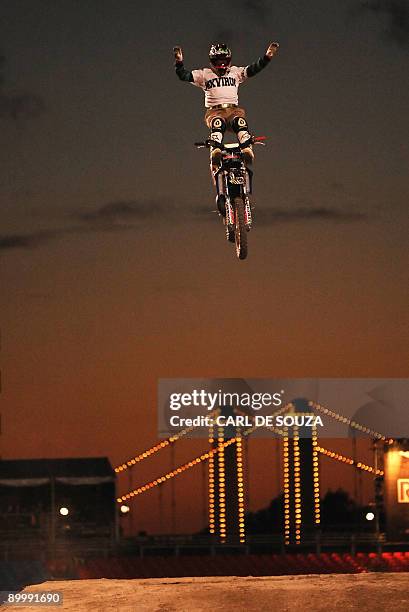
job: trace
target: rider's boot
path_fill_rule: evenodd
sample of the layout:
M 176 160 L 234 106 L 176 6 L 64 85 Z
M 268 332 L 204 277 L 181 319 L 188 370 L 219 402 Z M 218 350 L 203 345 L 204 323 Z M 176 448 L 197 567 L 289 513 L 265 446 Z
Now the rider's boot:
M 210 163 L 212 167 L 218 168 L 220 165 L 222 158 L 222 150 L 220 146 L 211 146 L 210 151 Z
M 254 160 L 254 153 L 253 148 L 251 142 L 250 143 L 246 145 L 241 148 L 245 161 L 247 165 L 251 165 Z
M 217 170 L 221 163 L 222 157 L 222 141 L 223 135 L 219 132 L 212 132 L 209 139 L 210 143 L 210 164 L 213 169 Z
M 217 146 L 211 146 L 210 151 L 210 169 L 214 185 L 215 185 L 215 177 L 220 168 L 222 159 L 222 151 L 221 147 Z

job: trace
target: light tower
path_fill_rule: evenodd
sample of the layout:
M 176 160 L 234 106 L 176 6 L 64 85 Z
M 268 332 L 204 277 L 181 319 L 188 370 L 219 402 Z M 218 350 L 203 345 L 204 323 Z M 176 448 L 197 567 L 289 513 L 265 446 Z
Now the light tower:
M 317 449 L 317 437 L 315 428 L 295 425 L 292 430 L 292 436 L 287 428 L 283 443 L 284 491 L 284 539 L 286 544 L 300 544 L 305 536 L 311 533 L 320 523 L 319 459 Z M 311 413 L 307 399 L 299 398 L 292 401 L 295 410 L 290 414 L 302 416 Z
M 209 464 L 209 527 L 210 533 L 218 537 L 221 543 L 244 543 L 245 537 L 244 514 L 244 472 L 241 434 L 234 426 L 220 427 L 215 425 L 211 430 L 209 439 L 211 447 L 215 452 Z M 226 417 L 235 415 L 234 408 L 226 406 L 220 408 L 220 414 Z M 236 441 L 225 448 L 224 443 L 235 437 Z

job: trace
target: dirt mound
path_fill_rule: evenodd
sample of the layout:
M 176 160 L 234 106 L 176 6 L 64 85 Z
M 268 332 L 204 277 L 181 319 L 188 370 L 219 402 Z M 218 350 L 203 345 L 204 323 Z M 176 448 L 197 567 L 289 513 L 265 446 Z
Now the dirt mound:
M 409 573 L 375 573 L 371 574 L 347 574 L 265 577 L 230 577 L 132 580 L 112 580 L 108 579 L 88 580 L 52 581 L 24 588 L 24 592 L 61 591 L 63 595 L 63 606 L 46 606 L 48 610 L 80 612 L 97 611 L 134 612 L 147 611 L 151 612 L 220 611 L 233 611 L 257 612 L 274 609 L 282 612 L 298 610 L 320 612 L 331 610 L 368 610 L 409 609 Z M 38 606 L 24 606 L 8 605 L 0 607 L 5 610 L 38 610 Z

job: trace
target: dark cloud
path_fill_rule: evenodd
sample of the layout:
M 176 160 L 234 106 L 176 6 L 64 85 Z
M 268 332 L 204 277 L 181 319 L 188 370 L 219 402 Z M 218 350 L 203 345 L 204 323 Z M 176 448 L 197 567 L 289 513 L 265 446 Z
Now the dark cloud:
M 115 225 L 113 222 L 107 223 L 101 223 L 77 225 L 73 225 L 65 228 L 54 230 L 47 230 L 26 234 L 0 235 L 0 252 L 19 249 L 30 250 L 41 247 L 53 240 L 57 240 L 70 235 L 85 235 L 98 232 L 104 232 L 125 231 L 133 228 L 128 225 Z
M 78 213 L 74 216 L 79 220 L 85 223 L 90 227 L 92 226 L 96 229 L 103 229 L 109 227 L 123 227 L 128 225 L 132 226 L 139 220 L 146 220 L 150 219 L 159 220 L 176 216 L 177 210 L 175 206 L 164 198 L 163 200 L 141 201 L 117 201 L 105 204 L 91 212 L 82 213 Z
M 33 249 L 42 246 L 58 236 L 59 232 L 51 231 L 42 231 L 26 234 L 0 235 L 0 251 L 4 251 L 16 249 Z
M 320 207 L 300 207 L 289 209 L 280 209 L 276 207 L 263 207 L 261 206 L 254 211 L 254 218 L 260 226 L 268 224 L 275 224 L 299 221 L 310 221 L 321 220 L 331 222 L 358 222 L 367 219 L 367 215 L 361 212 L 351 210 Z
M 166 199 L 154 201 L 118 201 L 105 204 L 91 212 L 77 212 L 74 217 L 78 223 L 64 228 L 53 230 L 47 230 L 26 234 L 0 235 L 0 251 L 7 251 L 15 249 L 24 249 L 28 250 L 40 247 L 52 240 L 58 239 L 70 235 L 83 235 L 101 232 L 128 231 L 141 226 L 138 221 L 152 220 L 156 223 L 163 221 L 170 222 L 179 220 L 181 215 L 185 218 L 192 214 L 192 209 L 178 208 Z
M 402 46 L 409 47 L 409 4 L 408 0 L 366 0 L 360 2 L 357 8 L 357 13 L 366 13 L 371 12 L 385 18 L 387 22 L 387 26 L 384 32 L 387 38 Z
M 38 232 L 26 234 L 0 235 L 0 252 L 20 249 L 27 250 L 32 250 L 44 246 L 50 242 L 56 240 L 72 235 L 87 235 L 95 233 L 104 232 L 126 231 L 133 228 L 129 225 L 116 225 L 112 223 L 87 224 L 81 225 L 75 225 L 60 229 L 54 230 L 46 230 Z

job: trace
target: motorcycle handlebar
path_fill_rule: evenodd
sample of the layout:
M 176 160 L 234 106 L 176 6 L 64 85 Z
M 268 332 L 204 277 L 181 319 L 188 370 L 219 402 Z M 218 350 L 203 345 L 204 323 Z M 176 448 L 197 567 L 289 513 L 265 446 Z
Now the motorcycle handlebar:
M 209 140 L 205 140 L 207 141 L 198 142 L 194 142 L 194 146 L 198 148 L 208 148 L 211 146 Z M 260 142 L 266 140 L 266 136 L 259 136 L 257 137 L 252 137 L 252 140 L 253 144 L 264 144 L 264 142 Z

